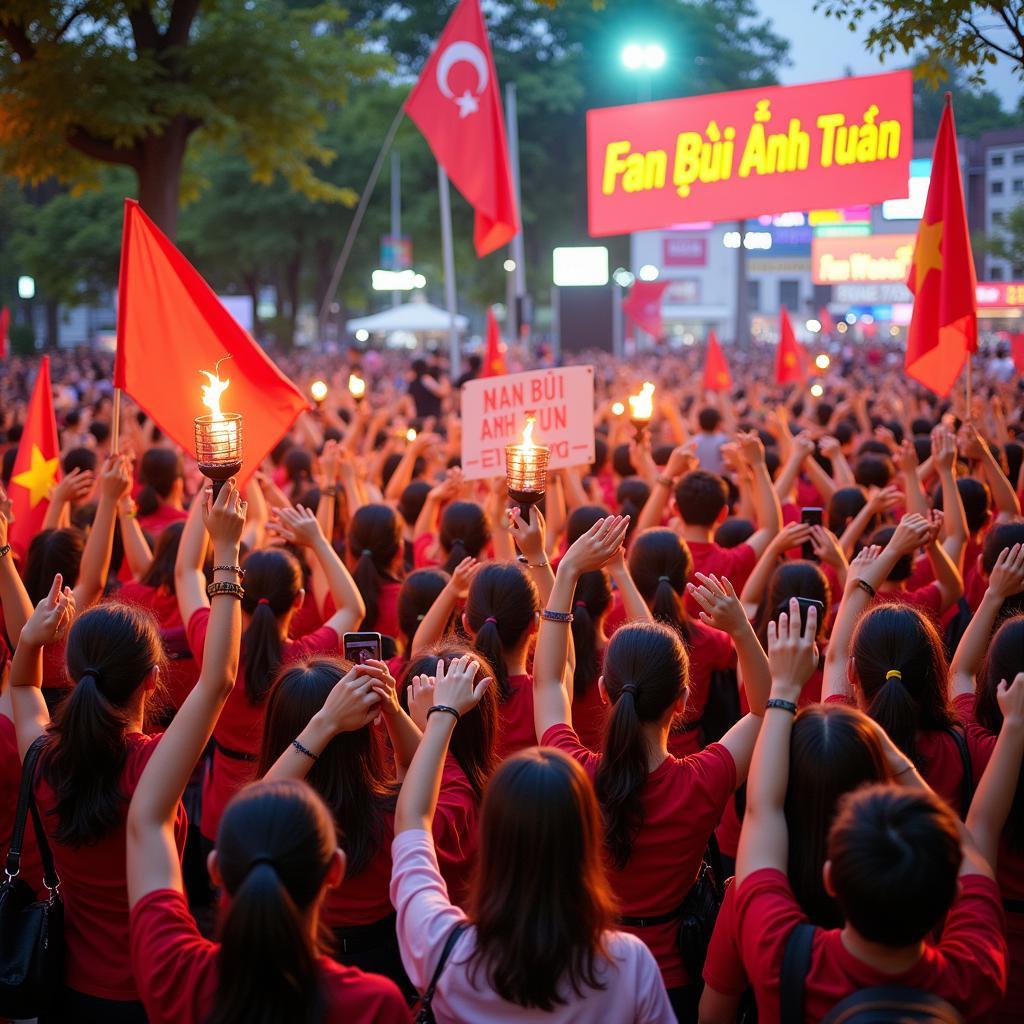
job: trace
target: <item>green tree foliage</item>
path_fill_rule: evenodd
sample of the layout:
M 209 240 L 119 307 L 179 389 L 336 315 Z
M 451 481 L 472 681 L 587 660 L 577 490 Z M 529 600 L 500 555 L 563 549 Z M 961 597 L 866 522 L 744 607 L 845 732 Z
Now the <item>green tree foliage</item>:
M 971 84 L 984 83 L 986 69 L 995 64 L 1000 55 L 1010 60 L 1020 74 L 1024 69 L 1024 0 L 989 0 L 982 2 L 967 0 L 815 0 L 814 8 L 848 25 L 853 33 L 867 26 L 865 41 L 867 48 L 881 58 L 920 51 L 919 74 L 936 85 L 945 79 L 950 65 L 964 69 Z
M 1012 272 L 1015 277 L 1024 272 L 1024 205 L 1018 205 L 1008 213 L 1003 223 L 990 234 L 972 239 L 972 245 L 977 255 L 987 255 L 996 259 L 1008 261 L 1011 265 Z
M 958 135 L 975 138 L 986 132 L 1014 126 L 1019 122 L 1017 116 L 1003 108 L 1000 96 L 994 90 L 971 86 L 962 70 L 950 64 L 944 67 L 945 77 L 942 85 L 919 77 L 914 84 L 914 122 L 915 136 L 919 138 L 933 137 L 937 132 L 947 91 L 952 93 L 954 110 Z
M 344 101 L 349 81 L 377 71 L 382 57 L 366 51 L 359 36 L 345 26 L 345 13 L 332 2 L 296 10 L 281 0 L 89 0 L 5 0 L 0 7 L 0 170 L 34 184 L 52 177 L 72 186 L 97 185 L 102 165 L 119 165 L 133 170 L 141 204 L 167 233 L 174 234 L 186 151 L 193 138 L 226 145 L 242 153 L 257 180 L 269 182 L 278 174 L 292 187 L 320 200 L 351 200 L 352 193 L 322 179 L 317 169 L 335 156 L 320 140 L 327 104 Z

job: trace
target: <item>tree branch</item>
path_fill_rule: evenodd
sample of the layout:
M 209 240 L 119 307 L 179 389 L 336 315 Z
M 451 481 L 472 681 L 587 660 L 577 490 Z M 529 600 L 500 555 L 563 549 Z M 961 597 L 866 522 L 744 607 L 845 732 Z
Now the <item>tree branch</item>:
M 36 49 L 22 24 L 7 20 L 0 20 L 0 33 L 7 41 L 13 50 L 23 62 L 34 59 L 36 55 Z
M 95 136 L 79 126 L 72 126 L 67 130 L 66 139 L 69 145 L 86 155 L 102 162 L 127 166 L 137 169 L 140 155 L 138 147 L 124 148 L 117 147 L 109 141 Z
M 200 5 L 200 0 L 175 0 L 172 8 L 168 26 L 164 39 L 166 45 L 175 46 L 182 46 L 187 42 L 190 31 Z
M 128 16 L 137 51 L 157 49 L 160 43 L 160 35 L 147 0 L 142 1 L 132 6 Z
M 1021 66 L 1022 60 L 1022 54 L 1019 52 L 1014 52 L 1001 46 L 984 34 L 984 32 L 975 25 L 972 18 L 968 15 L 961 15 L 959 20 L 966 25 L 974 36 L 986 46 L 1002 54 L 1016 64 Z

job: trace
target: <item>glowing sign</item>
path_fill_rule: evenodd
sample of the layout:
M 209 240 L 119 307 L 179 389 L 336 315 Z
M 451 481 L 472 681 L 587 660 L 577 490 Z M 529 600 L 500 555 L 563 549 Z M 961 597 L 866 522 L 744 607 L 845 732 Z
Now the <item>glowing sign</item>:
M 590 234 L 597 236 L 660 228 L 668 224 L 754 218 L 766 213 L 792 211 L 796 195 L 808 209 L 829 210 L 839 205 L 867 204 L 904 196 L 912 147 L 911 72 L 900 72 L 797 86 L 765 88 L 588 111 L 588 178 Z
M 827 238 L 815 237 L 812 243 L 812 281 L 816 284 L 880 283 L 906 282 L 913 255 L 915 235 L 876 235 L 862 238 Z

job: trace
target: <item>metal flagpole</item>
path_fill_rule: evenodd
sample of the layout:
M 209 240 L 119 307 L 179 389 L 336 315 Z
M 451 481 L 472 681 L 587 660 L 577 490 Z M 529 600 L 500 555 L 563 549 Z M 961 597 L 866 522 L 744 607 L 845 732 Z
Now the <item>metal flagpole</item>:
M 119 442 L 122 390 L 115 387 L 113 399 L 110 447 L 111 454 L 117 454 L 119 449 Z
M 393 121 L 388 130 L 360 198 L 322 304 L 319 316 L 318 333 L 320 344 L 324 341 L 326 324 L 332 303 L 355 241 L 369 202 L 389 150 L 404 114 L 404 104 L 397 112 Z
M 396 247 L 400 244 L 401 232 L 401 181 L 400 154 L 396 151 L 391 153 L 391 226 L 392 244 Z M 401 291 L 392 291 L 392 304 L 395 308 L 401 304 Z M 391 269 L 404 269 L 396 266 Z
M 457 378 L 461 371 L 461 355 L 457 323 L 456 324 L 457 307 L 449 181 L 445 170 L 438 161 L 438 177 L 446 303 L 449 319 L 449 374 L 451 379 Z
M 967 354 L 965 370 L 965 392 L 966 402 L 965 419 L 967 423 L 973 422 L 973 392 L 972 369 L 972 354 L 969 350 Z

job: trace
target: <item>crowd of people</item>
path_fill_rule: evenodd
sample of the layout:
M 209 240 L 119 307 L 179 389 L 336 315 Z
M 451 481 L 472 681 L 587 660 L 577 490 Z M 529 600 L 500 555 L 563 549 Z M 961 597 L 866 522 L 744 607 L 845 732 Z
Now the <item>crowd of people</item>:
M 126 398 L 114 451 L 109 361 L 98 353 L 59 353 L 51 360 L 63 475 L 50 494 L 44 529 L 20 548 L 8 544 L 10 501 L 0 492 L 0 849 L 10 848 L 24 773 L 47 841 L 27 828 L 17 877 L 43 899 L 57 875 L 64 909 L 63 974 L 37 1017 L 42 1024 L 539 1021 L 734 1024 L 862 1019 L 997 1022 L 1024 1020 L 1024 393 L 1019 382 L 977 360 L 974 395 L 938 399 L 907 384 L 893 352 L 835 359 L 814 390 L 770 384 L 764 357 L 736 356 L 730 391 L 703 392 L 698 348 L 619 361 L 595 352 L 578 358 L 595 366 L 595 462 L 552 471 L 542 503 L 526 511 L 509 501 L 504 478 L 467 482 L 460 471 L 459 389 L 480 365 L 454 381 L 439 356 L 409 360 L 377 351 L 282 356 L 281 367 L 301 386 L 325 378 L 328 396 L 298 420 L 254 475 L 212 490 L 193 460 Z M 0 383 L 0 481 L 8 487 L 37 363 L 12 359 Z M 645 379 L 657 386 L 651 428 L 639 433 L 617 405 Z M 361 401 L 345 385 L 353 370 L 368 381 Z

